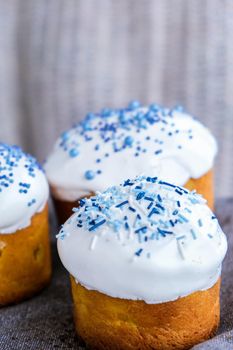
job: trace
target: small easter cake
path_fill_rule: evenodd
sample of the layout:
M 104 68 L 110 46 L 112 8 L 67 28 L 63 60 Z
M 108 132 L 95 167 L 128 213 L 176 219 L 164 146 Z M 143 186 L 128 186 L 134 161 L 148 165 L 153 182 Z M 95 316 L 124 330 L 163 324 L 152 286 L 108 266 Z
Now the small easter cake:
M 10 146 L 0 142 L 0 277 L 0 306 L 18 302 L 33 295 L 47 285 L 50 279 L 51 273 L 50 248 L 49 239 L 48 214 L 48 206 L 47 204 L 49 192 L 48 184 L 44 173 L 42 169 L 35 159 L 31 156 L 22 152 L 20 148 L 16 146 Z
M 213 208 L 213 188 L 212 169 L 217 151 L 217 145 L 215 140 L 208 129 L 191 116 L 183 111 L 181 107 L 170 109 L 164 108 L 154 104 L 149 106 L 142 106 L 136 101 L 130 104 L 127 108 L 115 110 L 104 109 L 100 114 L 88 114 L 85 119 L 69 130 L 63 133 L 56 143 L 53 150 L 49 156 L 45 165 L 45 169 L 50 184 L 60 220 L 62 223 L 70 216 L 72 208 L 77 205 L 74 201 L 89 196 L 97 191 L 102 191 L 111 186 L 120 184 L 125 179 L 149 173 L 153 176 L 158 176 L 166 181 L 185 187 L 191 190 L 195 189 L 207 199 L 209 206 Z
M 63 264 L 70 274 L 74 305 L 75 325 L 78 334 L 91 349 L 154 349 L 158 350 L 187 349 L 213 335 L 218 327 L 220 314 L 219 297 L 221 265 L 227 250 L 227 242 L 215 216 L 206 204 L 204 199 L 194 191 L 190 191 L 153 177 L 139 177 L 134 180 L 127 180 L 120 186 L 116 186 L 87 199 L 81 199 L 79 207 L 63 226 L 58 236 L 58 251 Z

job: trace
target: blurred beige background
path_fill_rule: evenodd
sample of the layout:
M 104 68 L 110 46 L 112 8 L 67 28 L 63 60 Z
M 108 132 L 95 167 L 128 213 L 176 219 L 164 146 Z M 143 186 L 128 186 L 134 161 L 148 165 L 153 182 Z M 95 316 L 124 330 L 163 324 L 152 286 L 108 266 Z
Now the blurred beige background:
M 178 103 L 184 105 L 186 109 L 201 119 L 217 137 L 220 148 L 216 169 L 216 190 L 219 197 L 233 196 L 233 35 L 233 0 L 227 0 L 40 0 L 0 0 L 0 140 L 21 145 L 26 150 L 43 160 L 60 132 L 82 117 L 89 111 L 97 111 L 105 107 L 125 106 L 129 100 L 138 99 L 144 103 L 155 102 L 171 106 Z

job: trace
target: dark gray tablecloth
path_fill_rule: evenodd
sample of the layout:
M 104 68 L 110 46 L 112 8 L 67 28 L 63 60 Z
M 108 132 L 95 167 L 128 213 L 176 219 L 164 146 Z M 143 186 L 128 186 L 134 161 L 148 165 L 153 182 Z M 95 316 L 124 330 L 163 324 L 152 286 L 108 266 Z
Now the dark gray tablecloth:
M 69 283 L 68 275 L 62 267 L 57 255 L 55 244 L 53 243 L 53 264 L 54 270 L 52 282 L 49 287 L 40 294 L 32 299 L 15 306 L 6 307 L 0 310 L 0 350 L 21 350 L 80 349 L 79 344 L 74 331 L 72 316 L 72 304 L 70 296 Z M 233 350 L 233 295 L 232 291 L 233 283 L 233 213 L 233 199 L 231 200 L 220 200 L 217 204 L 217 214 L 221 224 L 228 237 L 229 247 L 227 256 L 224 263 L 222 279 L 222 291 L 221 302 L 222 306 L 221 315 L 221 324 L 217 336 L 211 340 L 194 347 L 193 350 Z M 53 242 L 56 230 L 53 223 Z

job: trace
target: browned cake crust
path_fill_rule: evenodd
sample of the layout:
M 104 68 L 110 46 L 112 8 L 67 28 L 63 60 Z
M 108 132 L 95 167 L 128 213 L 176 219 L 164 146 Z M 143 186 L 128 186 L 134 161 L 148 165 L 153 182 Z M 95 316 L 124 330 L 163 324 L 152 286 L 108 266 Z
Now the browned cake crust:
M 147 304 L 143 301 L 136 301 L 114 298 L 108 296 L 96 291 L 91 291 L 76 283 L 72 276 L 71 281 L 74 304 L 74 314 L 76 331 L 90 349 L 118 350 L 153 349 L 158 350 L 189 349 L 196 344 L 201 342 L 213 336 L 217 329 L 220 315 L 219 298 L 220 280 L 211 288 L 205 291 L 200 291 L 174 301 L 158 304 Z
M 61 225 L 71 216 L 73 208 L 78 206 L 78 201 L 72 202 L 64 201 L 56 199 L 58 198 L 53 198 L 53 201 L 57 216 L 59 225 Z
M 190 190 L 195 190 L 199 193 L 207 200 L 208 204 L 212 211 L 214 208 L 214 187 L 213 174 L 213 170 L 211 170 L 208 172 L 200 178 L 198 179 L 191 179 L 183 186 Z
M 214 199 L 213 176 L 213 172 L 211 169 L 210 171 L 198 179 L 191 179 L 183 186 L 190 190 L 194 190 L 195 189 L 198 193 L 202 194 L 205 199 L 207 200 L 209 206 L 213 211 L 214 205 Z M 72 210 L 73 208 L 78 206 L 78 202 L 77 201 L 71 202 L 59 200 L 55 198 L 54 199 L 54 203 L 58 218 L 59 224 L 63 224 L 70 216 L 72 214 Z M 91 193 L 90 196 L 95 194 Z
M 50 282 L 51 272 L 51 267 L 50 246 L 49 237 L 48 214 L 48 206 L 46 205 L 45 209 L 41 212 L 34 215 L 30 226 L 11 234 L 0 234 L 0 306 L 18 302 L 29 297 L 38 292 Z

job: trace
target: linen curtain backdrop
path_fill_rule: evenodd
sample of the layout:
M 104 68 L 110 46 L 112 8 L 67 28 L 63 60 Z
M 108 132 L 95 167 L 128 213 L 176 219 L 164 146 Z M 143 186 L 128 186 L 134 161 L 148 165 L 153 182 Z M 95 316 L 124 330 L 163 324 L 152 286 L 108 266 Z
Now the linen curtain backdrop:
M 97 111 L 105 107 L 119 107 L 126 106 L 129 100 L 138 99 L 144 103 L 156 102 L 171 107 L 176 104 L 181 104 L 210 128 L 218 140 L 220 149 L 216 164 L 216 193 L 218 197 L 233 196 L 233 37 L 233 0 L 227 0 L 40 0 L 0 0 L 0 141 L 21 145 L 27 151 L 35 155 L 41 161 L 45 158 L 59 134 L 81 118 L 89 111 Z

